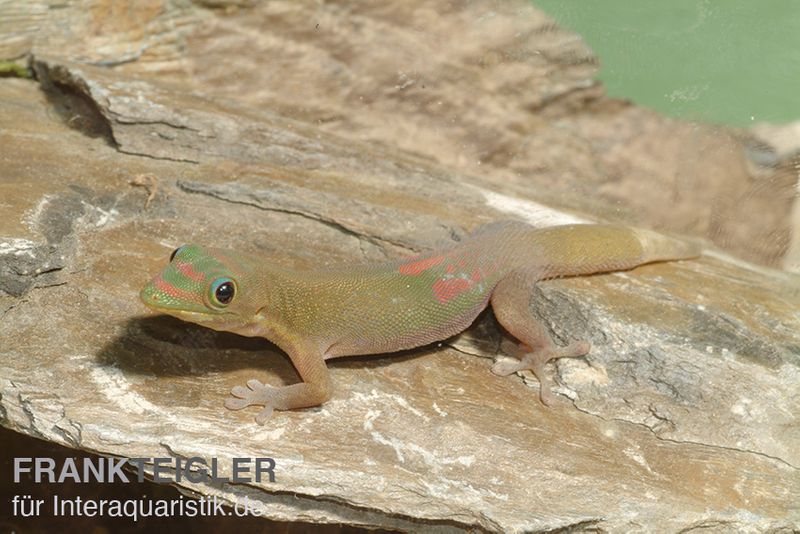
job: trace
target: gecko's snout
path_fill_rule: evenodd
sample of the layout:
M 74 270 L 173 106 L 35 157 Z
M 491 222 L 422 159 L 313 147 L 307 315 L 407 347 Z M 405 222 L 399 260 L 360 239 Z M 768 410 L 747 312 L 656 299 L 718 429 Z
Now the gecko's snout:
M 150 281 L 140 290 L 139 295 L 141 301 L 147 306 L 154 309 L 161 310 L 167 308 L 171 308 L 178 304 L 178 300 L 174 294 L 174 291 L 164 280 L 162 272 Z
M 158 291 L 156 291 L 153 281 L 150 281 L 140 290 L 139 295 L 140 300 L 148 307 L 156 307 L 160 304 L 161 297 Z

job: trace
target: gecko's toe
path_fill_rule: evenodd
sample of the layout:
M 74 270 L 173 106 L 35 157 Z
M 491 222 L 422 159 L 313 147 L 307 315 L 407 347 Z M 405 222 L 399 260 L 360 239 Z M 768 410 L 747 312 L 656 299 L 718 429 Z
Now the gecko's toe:
M 521 366 L 519 361 L 517 361 L 506 359 L 502 359 L 495 362 L 490 370 L 495 374 L 501 376 L 507 376 L 512 374 L 524 368 Z
M 250 405 L 250 403 L 248 400 L 240 398 L 229 398 L 225 401 L 224 405 L 227 409 L 234 410 L 240 410 Z
M 254 390 L 263 389 L 265 386 L 259 380 L 255 379 L 251 379 L 247 381 L 247 385 L 250 389 L 256 391 Z
M 273 407 L 268 405 L 264 408 L 256 415 L 255 420 L 256 424 L 262 425 L 270 418 L 273 412 Z
M 555 400 L 553 393 L 551 392 L 549 384 L 543 380 L 539 380 L 540 386 L 539 397 L 542 404 L 547 407 L 551 407 Z
M 249 389 L 242 386 L 236 386 L 231 389 L 230 393 L 231 395 L 240 399 L 247 399 L 247 397 L 251 396 L 253 392 L 252 389 Z
M 588 341 L 583 340 L 572 343 L 565 348 L 563 353 L 556 356 L 556 358 L 565 357 L 579 357 L 584 356 L 589 353 L 591 349 L 591 345 Z

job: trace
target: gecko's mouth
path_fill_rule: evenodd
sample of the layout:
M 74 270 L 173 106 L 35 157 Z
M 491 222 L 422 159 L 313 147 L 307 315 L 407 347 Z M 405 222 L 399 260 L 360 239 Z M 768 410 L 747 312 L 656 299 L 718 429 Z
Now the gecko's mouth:
M 220 317 L 229 314 L 224 312 L 212 311 L 199 304 L 185 300 L 178 300 L 172 295 L 167 294 L 162 291 L 154 284 L 150 283 L 143 288 L 140 293 L 140 300 L 149 308 L 155 311 L 170 315 L 185 321 L 202 324 L 210 322 L 221 322 L 225 323 L 230 322 Z
M 225 331 L 232 331 L 241 326 L 241 321 L 233 314 L 228 314 L 210 313 L 171 309 L 159 307 L 146 303 L 149 308 L 159 312 L 179 319 L 188 322 L 201 325 L 214 330 Z
M 214 315 L 206 313 L 182 310 L 175 310 L 160 308 L 152 308 L 157 311 L 180 319 L 189 322 L 201 324 L 207 323 L 216 318 Z

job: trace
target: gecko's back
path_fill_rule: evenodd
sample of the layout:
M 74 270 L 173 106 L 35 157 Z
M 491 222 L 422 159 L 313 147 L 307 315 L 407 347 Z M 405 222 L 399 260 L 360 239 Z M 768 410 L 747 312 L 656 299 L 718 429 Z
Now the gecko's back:
M 627 269 L 646 262 L 692 256 L 695 252 L 690 245 L 654 233 L 618 226 L 594 225 L 574 225 L 535 229 L 522 223 L 508 221 L 481 227 L 470 237 L 450 248 L 399 261 L 381 264 L 298 272 L 294 281 L 282 284 L 286 302 L 308 302 L 306 306 L 286 310 L 288 320 L 298 329 L 313 328 L 313 333 L 326 348 L 326 357 L 395 351 L 415 347 L 446 338 L 465 329 L 486 306 L 497 282 L 513 271 L 524 271 L 530 278 L 541 279 Z

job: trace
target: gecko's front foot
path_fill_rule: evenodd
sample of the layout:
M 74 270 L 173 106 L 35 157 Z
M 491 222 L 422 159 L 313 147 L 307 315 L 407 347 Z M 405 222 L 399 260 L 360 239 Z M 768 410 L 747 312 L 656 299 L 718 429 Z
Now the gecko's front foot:
M 263 384 L 259 381 L 255 379 L 247 380 L 247 387 L 240 386 L 236 386 L 231 389 L 232 398 L 228 398 L 225 402 L 225 407 L 232 410 L 239 410 L 252 405 L 263 406 L 265 407 L 256 415 L 255 419 L 258 424 L 264 424 L 265 421 L 270 418 L 276 406 L 276 402 L 279 397 L 279 392 L 281 388 L 277 388 Z
M 324 371 L 322 379 L 315 382 L 305 382 L 279 387 L 274 387 L 266 385 L 255 379 L 248 380 L 247 387 L 237 386 L 231 389 L 232 398 L 227 399 L 225 406 L 232 410 L 239 410 L 252 405 L 264 406 L 255 419 L 258 424 L 263 424 L 272 414 L 274 410 L 288 410 L 319 405 L 330 398 L 331 392 L 330 381 L 322 360 L 320 362 Z
M 497 361 L 492 368 L 492 372 L 502 376 L 506 376 L 524 370 L 531 370 L 540 384 L 540 400 L 545 406 L 550 406 L 554 399 L 549 385 L 544 376 L 544 366 L 548 361 L 563 358 L 580 357 L 585 355 L 589 352 L 591 345 L 586 341 L 575 341 L 564 347 L 559 347 L 552 344 L 548 346 L 534 350 L 524 344 L 518 344 L 517 352 L 518 361 Z

